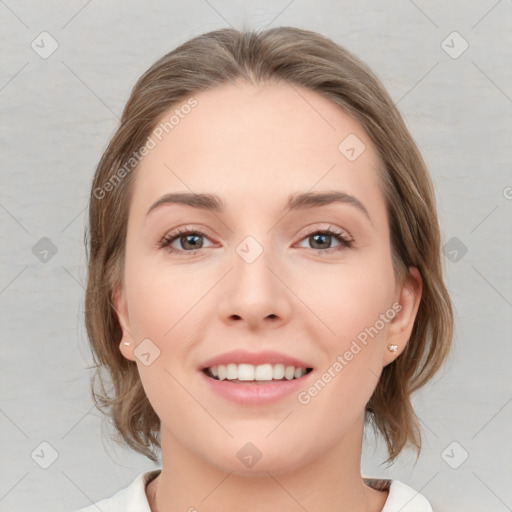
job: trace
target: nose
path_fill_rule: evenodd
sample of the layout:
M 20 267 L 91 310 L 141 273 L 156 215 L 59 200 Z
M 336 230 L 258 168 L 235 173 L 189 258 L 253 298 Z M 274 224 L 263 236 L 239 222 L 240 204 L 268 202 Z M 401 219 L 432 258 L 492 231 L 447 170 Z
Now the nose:
M 253 261 L 249 258 L 244 258 L 243 252 L 235 253 L 233 261 L 233 267 L 226 277 L 222 289 L 219 310 L 222 321 L 231 325 L 237 325 L 253 331 L 281 327 L 290 321 L 292 308 L 291 299 L 292 294 L 284 282 L 286 282 L 278 262 L 271 260 L 270 251 L 265 250 Z

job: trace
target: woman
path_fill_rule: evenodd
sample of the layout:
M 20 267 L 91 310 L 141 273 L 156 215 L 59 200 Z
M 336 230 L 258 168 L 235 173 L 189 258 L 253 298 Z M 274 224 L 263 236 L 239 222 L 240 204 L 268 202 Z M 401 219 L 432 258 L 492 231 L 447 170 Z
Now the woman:
M 98 406 L 108 412 L 123 442 L 156 462 L 161 449 L 161 470 L 140 474 L 128 488 L 97 504 L 102 511 L 231 511 L 306 510 L 431 512 L 427 499 L 400 481 L 362 478 L 360 464 L 364 425 L 370 424 L 384 436 L 391 462 L 409 444 L 420 453 L 421 434 L 410 396 L 436 373 L 448 353 L 453 331 L 453 310 L 442 276 L 439 228 L 431 179 L 420 154 L 387 92 L 367 67 L 339 45 L 313 32 L 285 26 L 259 33 L 223 29 L 195 37 L 160 59 L 139 79 L 124 110 L 119 127 L 97 167 L 90 198 L 90 248 L 85 321 L 97 365 L 100 386 L 92 391 Z M 101 376 L 106 372 L 114 387 L 106 389 Z

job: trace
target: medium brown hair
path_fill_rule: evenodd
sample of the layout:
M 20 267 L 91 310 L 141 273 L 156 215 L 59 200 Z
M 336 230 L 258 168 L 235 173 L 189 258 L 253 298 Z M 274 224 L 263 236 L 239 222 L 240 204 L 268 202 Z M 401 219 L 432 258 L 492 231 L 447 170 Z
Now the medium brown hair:
M 345 49 L 320 34 L 292 27 L 280 27 L 261 32 L 226 29 L 210 32 L 191 39 L 155 62 L 138 80 L 124 109 L 119 126 L 98 164 L 92 185 L 89 210 L 90 249 L 85 307 L 85 322 L 93 353 L 96 369 L 91 382 L 93 397 L 98 408 L 111 416 L 117 435 L 135 450 L 157 462 L 156 448 L 160 448 L 160 421 L 143 390 L 136 364 L 122 356 L 118 346 L 123 335 L 113 303 L 113 290 L 122 282 L 128 214 L 136 166 L 131 171 L 125 165 L 144 145 L 161 117 L 173 107 L 201 91 L 241 79 L 253 84 L 281 81 L 306 88 L 330 100 L 359 122 L 373 142 L 382 163 L 379 173 L 389 219 L 393 265 L 396 278 L 401 282 L 410 266 L 417 267 L 422 277 L 422 296 L 409 342 L 398 358 L 384 368 L 375 390 L 366 407 L 365 420 L 384 436 L 391 461 L 409 443 L 420 453 L 421 430 L 411 403 L 411 394 L 431 379 L 447 356 L 453 335 L 453 315 L 451 301 L 443 281 L 439 228 L 432 182 L 423 160 L 394 103 L 380 82 L 368 67 Z

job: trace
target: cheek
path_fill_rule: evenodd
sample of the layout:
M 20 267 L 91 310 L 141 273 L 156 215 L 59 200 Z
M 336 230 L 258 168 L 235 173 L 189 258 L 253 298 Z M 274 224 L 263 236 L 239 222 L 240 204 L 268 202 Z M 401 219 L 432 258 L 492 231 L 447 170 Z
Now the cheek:
M 388 313 L 387 321 L 393 318 L 392 302 L 393 280 L 377 266 L 359 271 L 353 268 L 329 279 L 330 294 L 326 294 L 310 291 L 308 304 L 315 305 L 317 314 L 329 328 L 324 335 L 314 337 L 314 329 L 310 330 L 309 337 L 316 342 L 318 347 L 324 356 L 322 366 L 318 369 L 317 378 L 310 387 L 302 390 L 302 394 L 298 397 L 308 422 L 318 423 L 315 428 L 322 428 L 321 423 L 329 416 L 332 427 L 325 434 L 334 443 L 360 415 L 376 387 L 382 368 L 382 360 L 388 323 L 380 318 Z M 319 419 L 312 419 L 310 411 L 314 411 L 314 416 Z M 305 322 L 305 330 L 310 326 Z
M 142 337 L 155 338 L 155 342 L 166 342 L 176 337 L 178 333 L 183 334 L 184 327 L 191 323 L 191 318 L 198 313 L 194 308 L 208 289 L 208 279 L 203 272 L 184 271 L 180 266 L 155 265 L 154 261 L 142 254 L 138 254 L 134 251 L 126 262 L 126 289 L 130 307 L 130 322 L 135 336 Z
M 302 277 L 298 295 L 304 298 L 305 303 L 316 317 L 322 320 L 326 340 L 330 340 L 333 348 L 342 348 L 352 339 L 365 329 L 371 326 L 391 307 L 394 289 L 394 279 L 391 261 L 384 256 L 363 257 L 355 264 L 340 265 L 336 267 L 329 265 L 321 269 L 317 266 L 313 272 L 304 274 L 315 277 L 308 278 Z
M 385 337 L 391 320 L 395 313 L 392 307 L 394 287 L 394 278 L 391 261 L 385 254 L 377 254 L 367 258 L 362 258 L 354 265 L 340 266 L 334 273 L 332 269 L 324 276 L 316 274 L 314 287 L 309 280 L 302 292 L 307 299 L 307 303 L 326 328 L 322 327 L 323 336 L 319 336 L 309 322 L 305 322 L 304 329 L 309 329 L 309 337 L 317 342 L 318 346 L 325 355 L 322 366 L 319 370 L 319 381 L 313 390 L 306 390 L 305 401 L 315 396 L 316 407 L 327 409 L 331 407 L 333 413 L 346 420 L 347 413 L 357 414 L 369 399 L 377 383 L 381 371 Z
M 150 260 L 133 253 L 126 261 L 126 290 L 130 308 L 130 326 L 135 339 L 137 364 L 142 384 L 148 398 L 160 418 L 171 418 L 186 431 L 188 423 L 180 424 L 182 420 L 175 418 L 174 413 L 176 408 L 182 411 L 195 410 L 194 405 L 182 386 L 190 377 L 195 361 L 191 358 L 192 350 L 200 338 L 198 317 L 202 315 L 201 311 L 201 298 L 211 286 L 203 273 L 202 278 L 191 272 L 183 273 L 177 268 L 163 267 L 150 264 Z M 141 341 L 147 339 L 151 340 L 149 352 L 158 354 L 150 364 L 144 364 L 144 358 L 140 358 L 137 354 L 143 352 Z

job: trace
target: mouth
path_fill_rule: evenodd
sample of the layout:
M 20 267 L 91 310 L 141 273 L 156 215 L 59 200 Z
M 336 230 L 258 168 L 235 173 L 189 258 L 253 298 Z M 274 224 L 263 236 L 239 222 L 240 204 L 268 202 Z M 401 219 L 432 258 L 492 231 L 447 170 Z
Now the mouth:
M 217 365 L 205 368 L 202 370 L 209 378 L 219 381 L 226 381 L 235 384 L 262 384 L 285 381 L 298 380 L 311 372 L 313 368 L 300 367 L 296 367 L 292 365 L 278 364 L 270 364 L 270 363 L 258 365 L 229 363 Z

